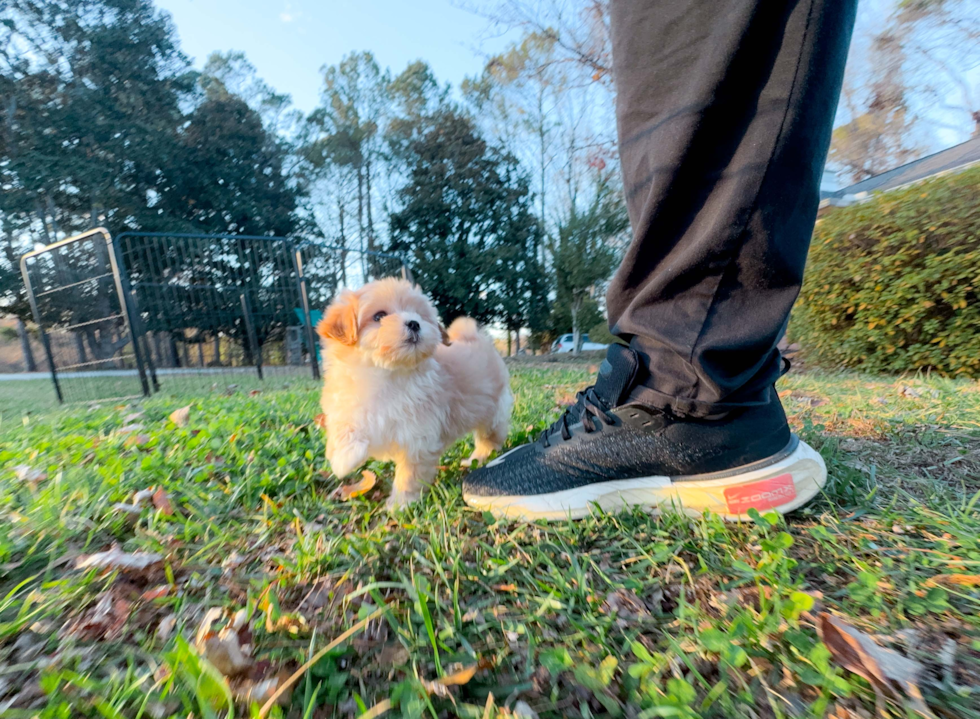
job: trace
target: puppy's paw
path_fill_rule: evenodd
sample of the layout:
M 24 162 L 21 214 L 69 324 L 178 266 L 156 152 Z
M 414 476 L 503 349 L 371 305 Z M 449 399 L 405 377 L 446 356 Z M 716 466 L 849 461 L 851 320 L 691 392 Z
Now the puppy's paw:
M 422 494 L 421 490 L 414 490 L 408 491 L 392 489 L 391 493 L 386 502 L 386 507 L 389 512 L 395 512 L 404 509 L 409 505 L 421 499 Z
M 366 441 L 352 441 L 333 448 L 328 458 L 331 470 L 336 477 L 341 479 L 366 462 L 368 458 L 367 452 L 368 446 Z

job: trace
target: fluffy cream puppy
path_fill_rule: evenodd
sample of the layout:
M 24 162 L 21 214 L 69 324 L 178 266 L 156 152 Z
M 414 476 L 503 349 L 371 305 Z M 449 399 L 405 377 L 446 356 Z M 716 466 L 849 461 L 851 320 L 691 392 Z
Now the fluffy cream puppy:
M 488 337 L 479 331 L 473 318 L 459 318 L 445 331 L 432 304 L 413 284 L 401 279 L 383 279 L 341 294 L 329 307 L 317 327 L 325 353 L 325 380 L 321 402 L 326 419 L 327 457 L 334 475 L 344 477 L 370 458 L 395 462 L 395 478 L 387 506 L 395 509 L 420 498 L 422 489 L 434 479 L 441 455 L 448 446 L 472 431 L 476 447 L 467 462 L 484 461 L 507 437 L 512 401 L 507 368 Z

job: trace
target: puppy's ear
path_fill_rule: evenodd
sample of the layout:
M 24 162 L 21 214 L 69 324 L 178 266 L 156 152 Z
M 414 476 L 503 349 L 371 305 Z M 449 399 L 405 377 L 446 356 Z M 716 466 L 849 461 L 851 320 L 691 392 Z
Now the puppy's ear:
M 451 341 L 448 333 L 445 327 L 441 324 L 439 324 L 440 331 L 442 343 L 446 346 L 451 346 Z
M 344 292 L 336 301 L 329 306 L 323 318 L 315 328 L 322 338 L 334 340 L 349 346 L 356 345 L 358 338 L 358 296 L 352 292 Z

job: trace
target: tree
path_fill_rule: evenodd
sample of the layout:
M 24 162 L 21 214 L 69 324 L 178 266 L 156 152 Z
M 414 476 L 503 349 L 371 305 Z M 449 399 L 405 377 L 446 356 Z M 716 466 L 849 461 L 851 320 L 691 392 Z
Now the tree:
M 594 301 L 601 286 L 610 276 L 618 260 L 617 244 L 628 227 L 628 220 L 621 196 L 611 188 L 607 177 L 601 175 L 596 178 L 596 189 L 589 204 L 581 210 L 573 202 L 568 214 L 560 224 L 557 239 L 552 248 L 556 277 L 557 305 L 568 308 L 574 340 L 575 354 L 580 351 L 582 330 L 593 325 L 596 320 L 582 316 L 590 301 Z
M 338 239 L 343 252 L 347 247 L 347 235 L 344 220 L 349 217 L 356 218 L 357 236 L 362 259 L 362 272 L 365 279 L 372 274 L 364 251 L 371 252 L 378 250 L 378 231 L 375 220 L 375 183 L 378 166 L 385 160 L 382 153 L 384 125 L 390 100 L 388 95 L 389 75 L 381 70 L 370 52 L 349 54 L 338 65 L 324 68 L 324 85 L 320 105 L 307 119 L 307 137 L 303 153 L 320 179 L 334 170 L 340 170 L 351 178 L 356 191 L 356 213 L 346 209 L 349 198 L 339 195 L 338 217 L 341 227 Z
M 537 230 L 537 221 L 530 210 L 532 200 L 527 181 L 514 157 L 499 148 L 491 146 L 479 135 L 473 120 L 457 108 L 444 105 L 432 115 L 420 116 L 404 149 L 408 181 L 397 193 L 402 208 L 391 214 L 392 249 L 412 256 L 414 277 L 431 296 L 444 322 L 466 314 L 482 322 L 509 321 L 512 325 L 528 321 L 536 273 L 534 259 L 528 252 Z

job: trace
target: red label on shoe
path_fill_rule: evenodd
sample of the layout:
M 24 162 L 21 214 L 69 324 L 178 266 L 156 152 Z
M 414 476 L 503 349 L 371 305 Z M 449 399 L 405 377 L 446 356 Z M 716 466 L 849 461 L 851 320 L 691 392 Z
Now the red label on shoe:
M 751 508 L 761 511 L 785 504 L 797 497 L 792 475 L 788 473 L 776 477 L 741 485 L 726 488 L 724 492 L 730 514 L 743 514 Z

